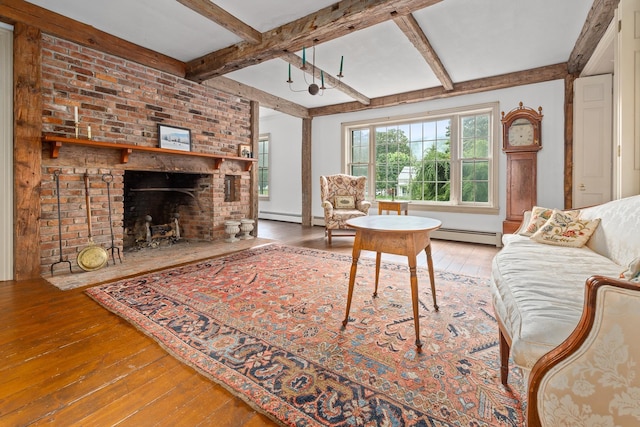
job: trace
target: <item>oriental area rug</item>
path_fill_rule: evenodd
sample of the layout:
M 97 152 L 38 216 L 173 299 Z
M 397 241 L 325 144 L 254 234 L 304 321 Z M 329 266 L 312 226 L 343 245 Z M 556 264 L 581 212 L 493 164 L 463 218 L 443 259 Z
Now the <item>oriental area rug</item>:
M 487 280 L 436 271 L 436 292 L 439 311 L 433 309 L 427 266 L 418 268 L 422 352 L 416 352 L 408 266 L 384 261 L 381 267 L 378 296 L 374 299 L 375 260 L 360 258 L 348 326 L 343 329 L 351 256 L 316 250 L 272 244 L 184 266 L 155 272 L 91 288 L 86 292 L 101 305 L 124 318 L 157 341 L 175 357 L 215 381 L 284 426 L 523 426 L 522 378 L 517 370 L 511 369 L 509 389 L 500 385 L 497 333 Z

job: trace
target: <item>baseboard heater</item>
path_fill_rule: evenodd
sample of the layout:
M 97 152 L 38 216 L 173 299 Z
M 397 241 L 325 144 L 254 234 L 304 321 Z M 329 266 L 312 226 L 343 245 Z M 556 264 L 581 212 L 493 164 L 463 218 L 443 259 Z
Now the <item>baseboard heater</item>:
M 484 244 L 493 245 L 497 247 L 502 247 L 502 232 L 487 232 L 441 228 L 430 234 L 435 239 Z M 260 212 L 260 218 L 301 223 L 301 218 L 297 215 L 283 214 L 274 212 Z M 324 217 L 313 217 L 313 225 L 324 227 Z
M 463 230 L 441 228 L 431 233 L 431 237 L 435 239 L 449 240 L 454 241 L 474 243 L 494 245 L 497 247 L 502 247 L 502 232 L 483 232 L 479 231 Z

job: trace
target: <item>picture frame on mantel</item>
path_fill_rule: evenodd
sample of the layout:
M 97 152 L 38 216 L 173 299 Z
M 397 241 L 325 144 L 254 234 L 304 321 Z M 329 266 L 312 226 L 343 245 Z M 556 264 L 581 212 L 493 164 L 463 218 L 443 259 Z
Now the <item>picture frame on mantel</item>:
M 251 149 L 251 145 L 247 144 L 239 144 L 238 149 L 238 157 L 249 158 L 253 157 L 252 156 Z
M 191 133 L 190 129 L 180 127 L 158 124 L 158 143 L 160 148 L 182 151 L 191 151 Z

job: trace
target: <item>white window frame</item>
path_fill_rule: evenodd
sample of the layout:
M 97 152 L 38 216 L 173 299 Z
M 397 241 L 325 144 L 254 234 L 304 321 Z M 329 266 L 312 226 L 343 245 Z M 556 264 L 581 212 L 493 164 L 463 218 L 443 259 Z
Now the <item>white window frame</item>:
M 351 167 L 351 131 L 369 127 L 369 153 L 368 176 L 375 177 L 375 128 L 379 126 L 414 123 L 418 121 L 433 120 L 451 117 L 451 170 L 450 201 L 446 202 L 426 201 L 411 201 L 411 209 L 418 211 L 440 211 L 485 214 L 499 214 L 499 176 L 500 128 L 499 101 L 481 104 L 458 107 L 404 116 L 388 117 L 352 122 L 342 123 L 342 143 L 343 173 L 350 173 Z M 459 133 L 463 117 L 489 112 L 491 122 L 489 128 L 490 135 L 489 154 L 489 194 L 487 203 L 467 202 L 461 201 L 461 160 L 462 143 Z M 375 203 L 375 179 L 367 179 L 367 196 L 369 200 Z
M 259 134 L 258 143 L 258 160 L 262 154 L 260 151 L 261 142 L 266 140 L 268 144 L 267 165 L 266 167 L 268 172 L 267 185 L 268 191 L 268 195 L 264 195 L 260 194 L 259 186 L 260 184 L 260 169 L 259 162 L 254 166 L 258 168 L 258 196 L 259 200 L 269 200 L 272 191 L 271 184 L 271 159 L 272 147 L 271 138 L 269 133 Z

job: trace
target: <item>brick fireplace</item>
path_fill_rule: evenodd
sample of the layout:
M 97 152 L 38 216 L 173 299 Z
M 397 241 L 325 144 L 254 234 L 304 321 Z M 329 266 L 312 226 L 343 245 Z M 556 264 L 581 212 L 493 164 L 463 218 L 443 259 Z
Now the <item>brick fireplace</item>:
M 151 245 L 178 241 L 182 239 L 195 240 L 212 240 L 213 219 L 215 216 L 213 200 L 213 178 L 211 174 L 202 174 L 138 171 L 125 171 L 123 183 L 123 227 L 124 231 L 123 240 L 124 249 L 145 247 Z
M 238 145 L 250 144 L 257 139 L 251 114 L 258 114 L 249 101 L 184 79 L 44 34 L 42 38 L 42 63 L 43 135 L 74 139 L 74 143 L 63 143 L 57 146 L 47 140 L 42 143 L 42 166 L 38 178 L 40 182 L 40 274 L 49 274 L 49 267 L 62 257 L 72 262 L 74 271 L 80 271 L 75 262 L 77 255 L 89 242 L 83 175 L 88 173 L 93 240 L 107 249 L 111 245 L 113 228 L 113 244 L 121 250 L 125 262 L 130 230 L 141 217 L 149 214 L 158 225 L 168 223 L 166 215 L 180 214 L 181 238 L 208 241 L 224 239 L 224 222 L 231 219 L 252 218 L 252 208 L 252 175 L 249 163 L 238 158 Z M 190 153 L 158 151 L 158 123 L 190 129 L 191 138 Z M 156 197 L 155 207 L 139 206 L 135 202 Z M 79 116 L 79 139 L 75 138 L 74 110 L 77 106 Z M 60 190 L 56 190 L 55 171 L 60 173 Z M 114 177 L 108 188 L 103 178 L 106 174 Z M 143 180 L 152 190 L 138 191 Z M 92 140 L 87 139 L 88 125 L 92 131 Z M 59 195 L 61 209 L 56 208 Z

